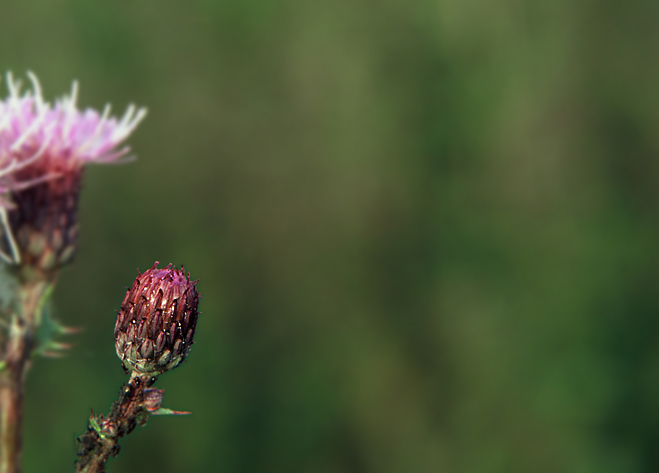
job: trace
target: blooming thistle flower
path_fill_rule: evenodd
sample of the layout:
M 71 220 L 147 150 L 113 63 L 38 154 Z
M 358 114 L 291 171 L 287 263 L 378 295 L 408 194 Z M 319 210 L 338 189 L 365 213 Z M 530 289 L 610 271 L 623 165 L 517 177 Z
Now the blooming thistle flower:
M 79 110 L 76 105 L 78 86 L 73 82 L 71 94 L 55 101 L 53 105 L 44 101 L 39 82 L 34 74 L 27 73 L 33 88 L 21 94 L 21 84 L 7 73 L 8 98 L 0 102 L 0 215 L 5 241 L 4 250 L 0 256 L 11 264 L 18 264 L 40 278 L 49 278 L 63 265 L 71 261 L 77 247 L 77 205 L 81 179 L 85 165 L 89 163 L 113 163 L 128 160 L 129 147 L 118 148 L 145 116 L 147 110 L 130 105 L 120 120 L 110 116 L 110 105 L 106 106 L 101 114 L 92 109 Z
M 180 270 L 170 265 L 163 269 L 157 269 L 158 261 L 153 267 L 138 276 L 127 292 L 117 316 L 115 327 L 115 345 L 117 354 L 122 361 L 126 370 L 155 376 L 175 368 L 185 360 L 192 346 L 198 315 L 198 305 L 200 296 L 195 287 L 198 281 L 190 281 L 190 275 L 185 273 L 183 266 Z

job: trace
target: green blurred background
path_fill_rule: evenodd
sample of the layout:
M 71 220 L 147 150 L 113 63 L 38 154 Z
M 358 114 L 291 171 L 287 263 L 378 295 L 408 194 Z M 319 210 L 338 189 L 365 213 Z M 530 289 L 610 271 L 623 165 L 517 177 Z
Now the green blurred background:
M 122 454 L 108 464 L 111 472 L 459 473 L 652 472 L 659 471 L 659 214 L 659 38 L 657 2 L 476 0 L 361 1 L 153 0 L 117 1 L 59 0 L 7 1 L 0 4 L 0 68 L 24 77 L 27 69 L 37 73 L 49 101 L 67 92 L 73 79 L 81 81 L 80 105 L 99 109 L 109 101 L 120 114 L 130 101 L 149 108 L 149 115 L 129 141 L 139 159 L 128 165 L 89 167 L 81 201 L 81 244 L 76 263 L 62 273 L 55 300 L 59 320 L 84 328 L 68 358 L 35 362 L 28 384 L 25 472 L 72 472 L 73 439 L 84 430 L 90 411 L 107 412 L 125 378 L 113 349 L 113 324 L 127 284 L 156 261 L 186 265 L 204 296 L 195 347 L 186 365 L 159 378 L 168 408 L 194 411 L 188 418 L 156 418 L 124 440 Z

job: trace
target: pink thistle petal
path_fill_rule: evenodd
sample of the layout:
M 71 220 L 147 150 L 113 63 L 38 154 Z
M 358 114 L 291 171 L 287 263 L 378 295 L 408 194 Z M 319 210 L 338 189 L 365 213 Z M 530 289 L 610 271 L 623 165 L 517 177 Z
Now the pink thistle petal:
M 81 168 L 89 162 L 108 163 L 120 159 L 128 152 L 128 148 L 116 149 L 127 138 L 146 115 L 146 109 L 138 108 L 131 104 L 120 119 L 110 116 L 110 106 L 106 105 L 101 115 L 95 110 L 88 108 L 82 111 L 77 108 L 78 83 L 74 81 L 70 93 L 52 103 L 44 101 L 39 80 L 32 72 L 27 72 L 32 90 L 21 93 L 21 82 L 14 79 L 11 73 L 7 73 L 6 80 L 9 93 L 5 100 L 0 101 L 0 175 L 4 180 L 1 187 L 12 187 L 12 182 L 7 183 L 9 175 L 3 171 L 12 167 L 13 160 L 18 160 L 19 166 L 14 171 L 22 168 L 22 164 L 34 157 L 42 158 L 39 165 L 34 163 L 34 172 L 40 172 L 38 168 L 44 168 L 41 172 L 47 173 L 47 167 Z M 12 173 L 14 181 L 20 177 Z

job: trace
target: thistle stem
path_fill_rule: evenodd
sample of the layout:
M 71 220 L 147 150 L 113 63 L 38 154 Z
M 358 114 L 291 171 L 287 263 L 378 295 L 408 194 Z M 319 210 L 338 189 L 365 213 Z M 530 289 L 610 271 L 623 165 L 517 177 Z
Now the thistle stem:
M 0 404 L 2 407 L 2 421 L 0 427 L 1 431 L 0 438 L 0 448 L 2 452 L 0 459 L 0 471 L 3 473 L 18 473 L 21 471 L 22 431 L 22 398 L 23 393 L 9 386 L 13 381 L 3 376 L 0 389 Z
M 97 417 L 91 416 L 85 433 L 76 439 L 76 456 L 75 469 L 76 473 L 106 473 L 106 461 L 120 452 L 119 440 L 132 432 L 137 425 L 145 426 L 149 413 L 149 403 L 155 393 L 157 408 L 162 398 L 162 391 L 151 387 L 156 378 L 149 375 L 143 375 L 133 372 L 129 381 L 122 386 L 117 400 L 113 404 L 109 415 L 106 419 L 102 414 Z
M 21 473 L 23 425 L 24 389 L 26 376 L 30 366 L 30 359 L 34 341 L 35 322 L 40 318 L 39 312 L 48 284 L 41 282 L 37 283 L 26 283 L 20 286 L 20 316 L 13 314 L 11 318 L 0 374 L 0 473 Z
M 32 342 L 27 325 L 23 320 L 14 316 L 11 324 L 4 369 L 0 374 L 0 473 L 20 473 L 21 469 L 23 417 L 24 383 L 29 365 L 29 355 Z

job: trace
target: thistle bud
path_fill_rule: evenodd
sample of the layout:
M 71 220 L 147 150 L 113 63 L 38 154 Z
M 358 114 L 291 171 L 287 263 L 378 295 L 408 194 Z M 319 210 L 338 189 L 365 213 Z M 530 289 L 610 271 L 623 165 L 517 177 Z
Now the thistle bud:
M 158 375 L 175 368 L 185 360 L 191 348 L 198 316 L 198 305 L 200 296 L 195 287 L 198 281 L 190 281 L 189 272 L 187 278 L 182 266 L 180 270 L 170 265 L 163 269 L 157 269 L 157 261 L 153 267 L 138 276 L 126 294 L 117 317 L 115 328 L 115 345 L 117 354 L 122 361 L 126 370 L 144 374 Z

